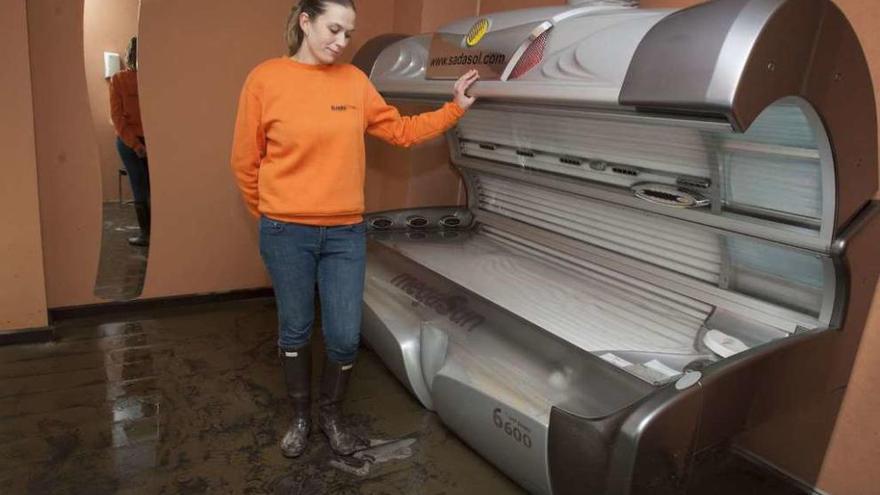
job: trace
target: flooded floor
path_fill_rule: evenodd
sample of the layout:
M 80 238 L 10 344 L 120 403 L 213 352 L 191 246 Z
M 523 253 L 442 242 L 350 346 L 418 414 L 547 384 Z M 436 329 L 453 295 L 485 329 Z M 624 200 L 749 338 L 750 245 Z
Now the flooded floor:
M 192 494 L 202 493 L 281 494 L 511 494 L 524 492 L 444 428 L 435 415 L 423 409 L 368 349 L 361 352 L 345 406 L 362 434 L 376 441 L 399 440 L 375 457 L 353 466 L 334 457 L 321 433 L 313 431 L 307 452 L 297 460 L 284 459 L 276 445 L 290 418 L 275 343 L 275 307 L 266 299 L 158 310 L 145 314 L 71 320 L 59 324 L 54 343 L 0 347 L 0 491 L 4 494 L 103 494 L 107 493 Z M 319 360 L 315 359 L 314 388 L 317 384 Z
M 94 293 L 100 298 L 115 301 L 131 300 L 139 296 L 142 292 L 147 265 L 148 247 L 134 246 L 128 243 L 128 238 L 136 236 L 139 232 L 134 207 L 131 203 L 106 202 L 103 206 L 103 226 L 100 258 Z
M 370 350 L 362 349 L 344 406 L 361 434 L 379 445 L 368 454 L 342 460 L 333 455 L 321 433 L 313 431 L 307 452 L 297 460 L 284 459 L 277 445 L 290 417 L 275 344 L 276 325 L 275 306 L 270 298 L 234 302 L 201 304 L 101 317 L 71 319 L 56 324 L 56 342 L 0 347 L 0 494 L 359 494 L 392 495 L 519 494 L 524 492 L 445 428 L 434 413 L 428 412 L 404 389 Z M 689 493 L 722 495 L 803 494 L 745 462 L 724 460 L 697 477 Z M 313 392 L 317 389 L 321 359 L 314 361 Z M 316 331 L 317 356 L 323 356 Z

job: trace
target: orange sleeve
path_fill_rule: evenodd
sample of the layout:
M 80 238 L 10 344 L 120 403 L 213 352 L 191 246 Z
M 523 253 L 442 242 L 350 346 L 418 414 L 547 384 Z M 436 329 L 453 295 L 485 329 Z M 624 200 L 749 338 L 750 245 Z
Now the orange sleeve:
M 239 187 L 247 207 L 254 216 L 259 216 L 259 198 L 258 185 L 260 164 L 266 153 L 266 139 L 262 121 L 262 107 L 260 99 L 252 92 L 247 82 L 241 92 L 235 126 L 231 158 L 231 165 Z
M 438 110 L 407 117 L 403 117 L 396 108 L 387 104 L 384 99 L 378 92 L 370 80 L 366 80 L 365 108 L 364 113 L 367 125 L 366 130 L 369 134 L 395 145 L 406 147 L 437 137 L 455 125 L 465 111 L 454 102 L 447 102 Z
M 111 119 L 113 123 L 116 134 L 129 148 L 136 149 L 142 146 L 135 132 L 127 123 L 124 110 L 122 91 L 122 82 L 117 74 L 112 77 L 109 86 Z

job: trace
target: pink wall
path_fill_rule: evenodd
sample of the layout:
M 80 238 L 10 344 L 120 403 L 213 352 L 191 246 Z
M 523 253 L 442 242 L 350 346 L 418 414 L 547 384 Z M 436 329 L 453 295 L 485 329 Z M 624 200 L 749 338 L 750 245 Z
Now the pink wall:
M 0 291 L 0 332 L 47 326 L 46 300 L 41 237 L 34 135 L 32 99 L 26 11 L 24 3 L 19 0 L 0 0 L 0 65 L 3 69 L 0 73 L 0 147 L 3 151 L 3 177 L 0 181 L 0 228 L 4 234 L 0 238 Z
M 425 0 L 398 0 L 394 2 L 394 8 L 392 21 L 395 32 L 406 34 L 417 34 L 422 32 L 422 11 Z
M 880 482 L 880 470 L 876 468 L 880 455 L 880 426 L 877 419 L 880 414 L 880 353 L 880 293 L 875 293 L 873 305 L 857 356 L 855 365 L 819 482 L 820 487 L 835 495 L 867 495 L 877 493 Z M 880 116 L 880 8 L 876 0 L 836 0 L 857 31 L 870 64 L 878 108 Z
M 144 297 L 158 297 L 268 286 L 268 281 L 258 255 L 254 223 L 243 208 L 228 168 L 228 156 L 238 92 L 248 71 L 260 61 L 286 52 L 280 36 L 292 1 L 276 0 L 261 3 L 260 8 L 239 2 L 144 0 L 140 23 L 142 102 L 145 130 L 150 139 L 154 210 L 153 236 Z M 37 155 L 48 307 L 52 308 L 102 303 L 92 295 L 101 237 L 101 161 L 84 75 L 83 0 L 28 0 L 28 25 L 31 44 Z M 395 0 L 359 1 L 359 27 L 347 57 L 369 38 L 393 30 Z
M 103 201 L 116 201 L 118 193 L 118 169 L 122 166 L 115 145 L 116 136 L 111 122 L 108 89 L 109 80 L 104 79 L 104 66 L 103 55 L 104 51 L 119 53 L 124 60 L 126 48 L 130 37 L 137 34 L 139 0 L 84 0 L 84 48 L 85 72 L 91 110 L 99 152 L 102 178 L 101 180 Z M 131 193 L 127 181 L 123 177 L 123 199 L 130 199 Z
M 283 27 L 291 4 L 290 0 L 274 0 L 261 3 L 259 9 L 248 3 L 201 0 L 178 2 L 142 0 L 140 29 L 140 85 L 143 120 L 150 144 L 153 221 L 152 243 L 143 298 L 262 287 L 270 285 L 259 257 L 255 223 L 243 206 L 228 165 L 230 146 L 239 91 L 247 73 L 260 62 L 287 52 L 282 40 Z M 391 31 L 393 0 L 359 1 L 358 30 L 345 55 L 350 57 L 364 41 L 378 34 Z
M 101 178 L 98 152 L 89 104 L 84 72 L 83 43 L 83 4 L 81 0 L 28 0 L 27 6 L 36 144 L 36 148 L 47 299 L 49 308 L 88 304 L 100 302 L 92 293 L 96 276 L 101 230 Z
M 479 3 L 481 15 L 499 11 L 504 11 L 527 8 L 557 6 L 566 4 L 566 0 L 481 0 Z
M 263 60 L 283 53 L 282 28 L 291 3 L 287 0 L 262 1 L 258 7 L 249 2 L 219 2 L 212 0 L 189 0 L 185 2 L 143 0 L 141 6 L 139 81 L 143 122 L 149 141 L 152 205 L 152 236 L 144 298 L 269 286 L 259 258 L 255 224 L 242 205 L 228 165 L 231 139 L 239 91 L 249 70 Z
M 229 145 L 238 91 L 247 71 L 262 59 L 284 53 L 279 34 L 291 0 L 265 0 L 258 9 L 244 2 L 144 0 L 141 23 L 145 128 L 150 138 L 154 181 L 155 225 L 145 298 L 268 286 L 258 255 L 253 220 L 244 212 L 227 166 Z M 26 201 L 35 195 L 0 195 L 0 201 L 12 202 L 17 215 L 2 217 L 11 208 L 0 208 L 0 217 L 17 231 L 23 227 L 22 244 L 7 248 L 14 260 L 22 260 L 22 271 L 0 271 L 1 287 L 9 287 L 12 279 L 29 294 L 36 310 L 16 308 L 14 317 L 41 323 L 44 317 L 39 296 L 42 275 L 33 254 L 37 233 L 27 233 L 27 225 L 42 224 L 47 305 L 53 307 L 94 303 L 93 288 L 100 237 L 100 160 L 91 119 L 83 70 L 82 2 L 67 0 L 27 0 L 40 204 L 40 216 Z M 880 339 L 877 330 L 879 316 L 875 310 L 870 320 L 820 481 L 820 487 L 836 494 L 867 494 L 880 484 L 880 471 L 872 467 L 880 455 L 880 429 L 875 425 L 880 403 L 876 392 L 880 386 Z M 362 0 L 359 4 L 359 31 L 353 46 L 382 31 L 422 32 L 446 22 L 454 7 L 468 13 L 475 4 L 481 13 L 540 5 L 560 5 L 563 1 L 509 0 L 454 1 L 449 11 L 436 5 L 446 3 L 410 0 Z M 838 0 L 861 36 L 877 81 L 880 68 L 880 12 L 874 0 Z M 10 67 L 22 67 L 21 2 L 3 0 L 2 41 L 11 40 L 1 55 Z M 421 172 L 405 169 L 407 162 L 447 168 L 445 160 L 426 148 L 407 156 L 373 155 L 369 167 L 389 167 L 414 178 Z M 0 118 L 0 126 L 11 126 L 7 115 L 27 117 L 27 109 L 19 104 L 27 90 L 22 79 L 6 80 L 0 75 L 4 111 Z M 419 190 L 381 184 L 374 189 L 379 206 L 426 198 Z M 27 165 L 31 158 L 26 150 L 21 155 L 21 174 L 11 176 L 24 190 L 34 187 Z M 644 7 L 669 7 L 692 3 L 687 0 L 643 0 Z M 0 319 L 13 307 L 8 294 L 0 294 Z M 16 149 L 11 134 L 0 131 L 0 139 L 9 139 L 7 149 Z M 450 175 L 443 186 L 457 192 L 455 178 Z M 430 159 L 412 161 L 424 152 Z M 20 139 L 30 139 L 26 130 Z

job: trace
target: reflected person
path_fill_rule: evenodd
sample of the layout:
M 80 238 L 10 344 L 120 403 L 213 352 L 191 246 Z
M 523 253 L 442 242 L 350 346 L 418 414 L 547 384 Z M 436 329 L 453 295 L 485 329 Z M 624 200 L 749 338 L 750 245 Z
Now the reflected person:
M 127 48 L 126 59 L 126 69 L 115 74 L 110 81 L 110 100 L 111 116 L 117 137 L 116 146 L 128 176 L 134 198 L 134 203 L 139 231 L 138 235 L 128 239 L 129 243 L 136 246 L 148 246 L 150 236 L 150 186 L 147 153 L 140 112 L 137 75 L 137 37 L 132 37 Z
M 287 32 L 289 55 L 262 63 L 249 74 L 241 93 L 231 163 L 248 209 L 260 219 L 260 250 L 275 290 L 279 320 L 278 347 L 294 418 L 280 444 L 283 455 L 296 458 L 305 451 L 310 427 L 310 338 L 314 320 L 314 299 L 316 283 L 320 297 L 326 355 L 318 403 L 318 425 L 335 453 L 346 456 L 367 445 L 342 422 L 341 405 L 358 350 L 365 267 L 364 183 L 365 175 L 365 132 L 398 146 L 408 146 L 440 136 L 454 126 L 475 100 L 464 92 L 478 77 L 473 70 L 454 83 L 454 99 L 438 110 L 403 118 L 395 107 L 388 105 L 365 74 L 352 65 L 335 63 L 349 42 L 357 17 L 351 0 L 302 0 L 290 13 Z

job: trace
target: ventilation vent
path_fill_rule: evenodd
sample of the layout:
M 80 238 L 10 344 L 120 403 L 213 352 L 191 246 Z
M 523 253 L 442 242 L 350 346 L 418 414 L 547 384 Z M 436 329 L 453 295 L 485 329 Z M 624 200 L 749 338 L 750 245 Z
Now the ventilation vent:
M 461 223 L 460 219 L 454 216 L 446 216 L 441 218 L 439 222 L 442 227 L 448 228 L 452 228 L 459 227 Z
M 425 228 L 429 223 L 427 219 L 421 216 L 411 216 L 406 219 L 406 223 L 409 227 L 418 229 Z
M 524 75 L 541 62 L 543 58 L 550 30 L 548 29 L 536 38 L 528 47 L 522 55 L 511 73 L 508 79 L 516 79 Z
M 638 169 L 627 167 L 617 166 L 612 167 L 612 171 L 618 174 L 632 176 L 638 176 L 640 172 Z
M 378 230 L 384 230 L 388 229 L 393 225 L 393 221 L 389 218 L 385 217 L 377 217 L 372 219 L 371 219 L 369 223 L 371 228 Z
M 711 185 L 711 180 L 703 178 L 680 177 L 676 179 L 676 183 L 681 186 L 687 187 L 691 187 L 704 189 L 708 189 Z

